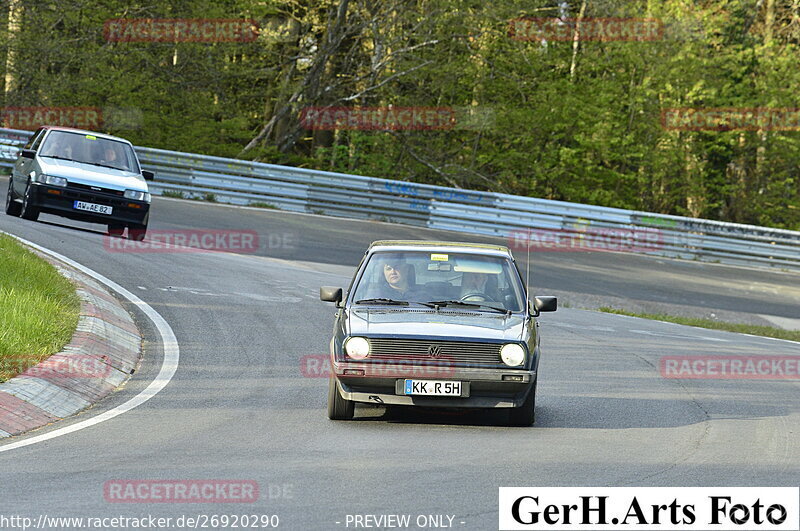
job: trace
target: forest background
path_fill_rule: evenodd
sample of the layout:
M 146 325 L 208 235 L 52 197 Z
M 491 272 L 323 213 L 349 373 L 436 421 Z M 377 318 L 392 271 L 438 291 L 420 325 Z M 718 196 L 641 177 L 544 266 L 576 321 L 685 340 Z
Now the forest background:
M 42 109 L 97 109 L 102 119 L 99 129 L 127 138 L 137 145 L 442 185 L 800 230 L 800 122 L 797 117 L 800 70 L 800 0 L 526 0 L 217 0 L 132 1 L 126 0 L 3 0 L 0 4 L 0 56 L 3 126 L 34 126 L 20 117 Z M 315 127 L 302 119 L 310 109 L 445 109 L 453 119 L 444 127 Z M 208 39 L 171 38 L 131 24 L 146 19 L 165 21 L 245 20 L 254 32 Z M 773 110 L 781 119 L 734 123 L 713 121 L 719 110 L 737 115 L 759 109 Z M 596 35 L 598 24 L 614 29 L 609 23 L 658 25 L 655 34 Z M 704 123 L 671 119 L 701 112 Z

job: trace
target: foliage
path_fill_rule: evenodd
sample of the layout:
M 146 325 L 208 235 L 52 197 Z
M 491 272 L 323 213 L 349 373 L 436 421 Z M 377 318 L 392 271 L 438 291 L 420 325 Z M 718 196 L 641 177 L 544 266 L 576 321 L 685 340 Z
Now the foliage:
M 671 108 L 793 108 L 796 104 L 800 8 L 796 2 L 720 0 L 611 1 L 607 0 L 499 0 L 491 3 L 468 0 L 178 0 L 169 2 L 105 0 L 5 0 L 0 35 L 5 82 L 4 106 L 89 106 L 104 109 L 106 129 L 141 145 L 374 176 L 795 229 L 800 229 L 800 143 L 795 129 L 675 131 L 662 125 L 662 111 Z M 254 19 L 262 30 L 253 42 L 107 42 L 102 27 L 110 19 L 164 18 Z M 444 130 L 305 130 L 299 118 L 304 107 L 388 107 L 443 107 L 456 109 L 456 127 Z M 577 18 L 583 17 L 653 18 L 663 23 L 661 36 L 653 41 L 517 40 L 509 36 L 510 21 L 523 16 Z M 22 13 L 14 26 L 12 13 Z

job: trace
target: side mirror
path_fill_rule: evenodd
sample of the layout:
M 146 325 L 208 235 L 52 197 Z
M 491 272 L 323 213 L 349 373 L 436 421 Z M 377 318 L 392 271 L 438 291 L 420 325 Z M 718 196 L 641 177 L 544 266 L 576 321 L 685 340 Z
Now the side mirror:
M 342 288 L 326 287 L 320 287 L 320 300 L 326 302 L 333 302 L 337 304 L 341 302 L 343 297 L 343 292 Z
M 34 159 L 36 154 L 36 151 L 28 149 L 23 149 L 21 152 L 21 157 L 24 158 L 30 159 Z
M 541 312 L 552 312 L 557 310 L 557 297 L 551 296 L 543 296 L 539 297 L 535 297 L 533 306 L 536 311 L 536 315 Z
M 154 172 L 147 170 L 142 170 L 142 174 L 143 178 L 147 181 L 151 181 L 154 180 L 155 174 Z

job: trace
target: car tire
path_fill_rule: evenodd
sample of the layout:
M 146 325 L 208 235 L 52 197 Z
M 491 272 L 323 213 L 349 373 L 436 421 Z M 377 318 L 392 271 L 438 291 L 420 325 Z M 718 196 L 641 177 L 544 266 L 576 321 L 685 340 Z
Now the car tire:
M 332 420 L 351 420 L 354 415 L 355 402 L 344 399 L 339 392 L 338 385 L 335 378 L 329 378 L 328 409 L 328 417 Z
M 108 224 L 108 235 L 114 237 L 122 237 L 125 229 L 125 225 L 113 224 Z
M 528 395 L 522 405 L 511 410 L 509 416 L 510 424 L 514 426 L 532 426 L 535 421 L 535 406 L 537 379 L 534 383 Z
M 7 193 L 5 209 L 5 214 L 17 217 L 21 214 L 21 205 L 14 200 L 13 193 L 13 182 L 11 178 L 9 180 L 9 185 Z
M 30 196 L 31 190 L 31 185 L 29 182 L 26 188 L 20 215 L 22 218 L 31 221 L 36 221 L 38 218 L 40 213 L 38 208 L 31 204 Z
M 147 230 L 147 225 L 131 224 L 133 225 L 128 225 L 128 239 L 136 241 L 143 241 L 145 238 Z

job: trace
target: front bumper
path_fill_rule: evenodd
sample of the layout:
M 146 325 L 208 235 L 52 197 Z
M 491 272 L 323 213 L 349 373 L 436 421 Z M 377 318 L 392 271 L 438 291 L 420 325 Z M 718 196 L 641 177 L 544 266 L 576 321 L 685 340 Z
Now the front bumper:
M 32 183 L 30 194 L 30 200 L 34 206 L 42 212 L 49 213 L 80 221 L 108 224 L 113 223 L 129 225 L 144 225 L 148 223 L 150 204 L 145 202 L 129 200 L 123 197 L 101 192 L 78 190 L 67 187 L 52 186 L 39 183 Z M 74 209 L 74 201 L 99 204 L 112 207 L 112 215 L 107 215 Z
M 342 397 L 355 402 L 375 404 L 452 408 L 512 408 L 521 406 L 536 382 L 536 371 L 513 369 L 450 367 L 445 369 L 428 365 L 383 364 L 343 361 L 333 365 L 332 370 L 339 383 Z M 423 380 L 445 380 L 462 382 L 462 397 L 450 397 L 407 395 L 403 394 L 404 382 L 405 378 Z M 520 377 L 522 381 L 511 381 L 502 377 Z M 363 371 L 363 375 L 352 374 L 353 371 Z

